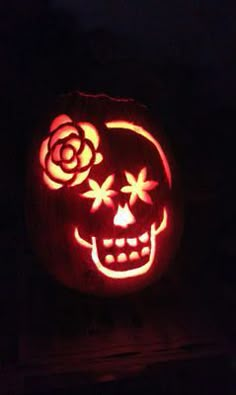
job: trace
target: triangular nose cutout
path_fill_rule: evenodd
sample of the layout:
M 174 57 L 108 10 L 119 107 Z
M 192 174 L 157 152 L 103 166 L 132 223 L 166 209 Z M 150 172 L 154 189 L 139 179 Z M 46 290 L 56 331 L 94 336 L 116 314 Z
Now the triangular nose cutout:
M 113 222 L 115 226 L 119 226 L 125 228 L 132 224 L 136 222 L 136 220 L 129 208 L 127 202 L 124 207 L 122 207 L 119 205 L 116 213 L 114 217 Z

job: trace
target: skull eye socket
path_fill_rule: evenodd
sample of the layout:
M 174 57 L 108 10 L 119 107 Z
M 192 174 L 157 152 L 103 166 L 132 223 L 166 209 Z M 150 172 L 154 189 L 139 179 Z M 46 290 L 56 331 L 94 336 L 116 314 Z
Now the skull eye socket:
M 146 179 L 147 175 L 147 168 L 145 167 L 140 170 L 140 171 L 136 179 L 134 175 L 129 172 L 125 171 L 125 176 L 128 183 L 128 185 L 126 185 L 121 188 L 121 192 L 124 193 L 129 193 L 130 197 L 129 202 L 130 206 L 134 205 L 138 198 L 144 202 L 148 204 L 153 204 L 151 197 L 148 191 L 153 190 L 158 184 L 158 182 L 153 180 L 148 180 Z
M 99 209 L 102 204 L 104 204 L 109 207 L 114 207 L 114 202 L 113 204 L 112 196 L 114 196 L 118 193 L 114 190 L 110 189 L 113 183 L 115 178 L 114 174 L 110 174 L 105 180 L 102 184 L 101 187 L 96 180 L 90 179 L 88 181 L 90 188 L 91 189 L 81 195 L 82 197 L 94 200 L 92 206 L 90 210 L 93 213 Z

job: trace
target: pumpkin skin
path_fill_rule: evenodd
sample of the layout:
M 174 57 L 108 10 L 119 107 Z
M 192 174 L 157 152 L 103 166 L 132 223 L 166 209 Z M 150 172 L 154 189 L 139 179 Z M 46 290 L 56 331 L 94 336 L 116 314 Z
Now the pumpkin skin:
M 105 95 L 92 96 L 76 92 L 62 97 L 58 102 L 37 136 L 31 153 L 28 189 L 28 201 L 27 206 L 30 228 L 39 257 L 49 272 L 66 286 L 74 288 L 86 293 L 101 295 L 119 295 L 139 290 L 156 280 L 166 269 L 176 249 L 181 234 L 181 213 L 177 182 L 173 172 L 173 163 L 156 126 L 151 123 L 146 108 L 132 100 L 111 98 Z

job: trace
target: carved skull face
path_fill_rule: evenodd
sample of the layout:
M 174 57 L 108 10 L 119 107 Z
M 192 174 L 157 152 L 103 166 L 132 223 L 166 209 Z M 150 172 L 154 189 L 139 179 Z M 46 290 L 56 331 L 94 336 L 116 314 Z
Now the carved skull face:
M 143 275 L 149 271 L 157 255 L 156 246 L 156 236 L 167 228 L 168 212 L 163 201 L 163 195 L 167 192 L 171 179 L 168 164 L 161 148 L 148 132 L 139 126 L 128 122 L 115 120 L 107 123 L 103 130 L 104 140 L 106 140 L 106 146 L 104 158 L 104 167 L 101 162 L 100 169 L 95 167 L 84 186 L 78 203 L 87 214 L 86 223 L 81 224 L 78 217 L 78 224 L 75 228 L 74 236 L 81 246 L 90 250 L 93 262 L 99 272 L 108 277 L 115 279 L 124 279 Z M 163 161 L 159 158 L 162 154 Z
M 113 285 L 118 282 L 125 282 L 147 276 L 151 272 L 157 271 L 157 265 L 161 265 L 158 259 L 163 259 L 162 248 L 166 248 L 165 242 L 161 241 L 161 234 L 169 237 L 172 224 L 172 212 L 171 199 L 172 177 L 169 164 L 165 153 L 157 138 L 141 124 L 128 119 L 109 116 L 94 124 L 83 115 L 77 114 L 76 119 L 69 113 L 58 113 L 52 120 L 48 134 L 41 144 L 39 155 L 41 167 L 41 180 L 51 196 L 57 194 L 63 203 L 63 218 L 71 244 L 69 248 L 73 250 L 70 255 L 74 265 L 83 265 L 82 272 L 89 271 L 95 273 L 99 277 Z

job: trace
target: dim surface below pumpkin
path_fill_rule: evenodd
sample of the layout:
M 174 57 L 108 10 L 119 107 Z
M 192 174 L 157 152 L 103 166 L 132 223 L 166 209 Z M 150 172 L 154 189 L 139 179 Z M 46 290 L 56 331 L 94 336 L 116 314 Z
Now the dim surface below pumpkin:
M 178 187 L 169 153 L 158 128 L 150 119 L 147 109 L 133 100 L 111 98 L 105 95 L 87 95 L 76 92 L 64 96 L 57 102 L 42 124 L 33 144 L 30 157 L 27 206 L 29 226 L 40 261 L 54 277 L 69 287 L 75 288 L 83 292 L 101 295 L 117 295 L 139 290 L 156 280 L 166 270 L 180 238 L 181 220 L 180 200 L 178 196 Z

